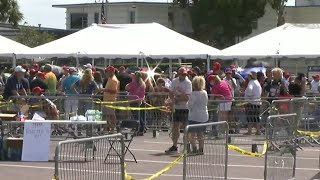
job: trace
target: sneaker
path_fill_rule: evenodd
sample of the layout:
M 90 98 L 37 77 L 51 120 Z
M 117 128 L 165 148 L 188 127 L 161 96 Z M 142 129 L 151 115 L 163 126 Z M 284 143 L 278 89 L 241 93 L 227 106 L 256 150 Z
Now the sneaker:
M 174 146 L 170 147 L 167 151 L 166 149 L 165 153 L 170 154 L 174 154 L 178 153 L 178 148 Z

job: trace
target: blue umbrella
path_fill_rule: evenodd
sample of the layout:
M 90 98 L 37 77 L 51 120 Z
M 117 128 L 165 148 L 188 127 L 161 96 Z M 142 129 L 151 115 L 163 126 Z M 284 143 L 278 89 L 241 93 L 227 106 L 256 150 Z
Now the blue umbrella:
M 245 78 L 246 78 L 248 73 L 253 71 L 254 72 L 263 72 L 265 75 L 266 71 L 266 68 L 264 67 L 254 67 L 250 68 L 247 68 L 240 72 L 240 75 Z

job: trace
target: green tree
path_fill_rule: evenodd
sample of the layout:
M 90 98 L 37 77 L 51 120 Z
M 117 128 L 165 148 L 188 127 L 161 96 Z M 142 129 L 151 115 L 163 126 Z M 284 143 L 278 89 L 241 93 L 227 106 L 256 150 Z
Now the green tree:
M 268 0 L 268 1 L 273 9 L 276 11 L 277 15 L 277 26 L 280 26 L 284 24 L 285 22 L 285 10 L 286 4 L 288 0 Z
M 54 35 L 50 33 L 46 32 L 40 32 L 38 29 L 38 28 L 30 26 L 20 27 L 20 32 L 17 36 L 17 41 L 29 47 L 35 47 L 52 41 L 56 39 Z
M 194 32 L 193 34 L 195 39 L 208 44 L 222 49 L 227 47 L 236 43 L 237 38 L 246 36 L 251 34 L 252 30 L 256 24 L 258 19 L 264 15 L 265 11 L 266 0 L 192 0 L 175 0 L 175 2 L 180 4 L 182 8 L 189 8 L 191 15 L 192 24 Z
M 20 9 L 17 0 L 0 0 L 0 22 L 10 23 L 11 24 L 15 26 L 17 26 L 19 22 L 23 19 L 23 15 L 20 11 Z

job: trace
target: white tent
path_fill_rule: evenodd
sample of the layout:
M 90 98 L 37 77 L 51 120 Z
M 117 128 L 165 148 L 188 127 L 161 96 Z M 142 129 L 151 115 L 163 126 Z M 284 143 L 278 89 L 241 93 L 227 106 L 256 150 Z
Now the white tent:
M 21 52 L 25 52 L 32 49 L 24 45 L 10 39 L 4 37 L 0 35 L 0 56 L 5 57 L 12 57 L 13 59 L 13 67 L 17 66 L 16 65 L 16 59 L 15 54 L 17 54 Z
M 100 25 L 94 24 L 91 26 L 70 35 L 43 45 L 34 48 L 24 53 L 19 54 L 19 57 L 33 58 L 36 57 L 48 58 L 53 57 L 68 57 L 72 56 L 77 57 L 87 57 L 96 58 L 100 57 L 111 58 L 126 58 L 139 57 L 141 53 L 153 58 L 201 58 L 206 59 L 209 54 L 220 54 L 220 50 L 214 48 L 194 40 L 169 29 L 157 23 L 149 23 L 147 24 L 114 24 Z
M 306 57 L 307 58 L 320 57 L 320 50 L 319 46 L 320 38 L 320 24 L 291 24 L 287 23 L 283 25 L 261 34 L 244 41 L 240 43 L 225 49 L 222 52 L 223 56 L 220 58 L 224 59 L 228 59 L 235 58 L 239 59 L 260 58 L 272 57 L 275 58 L 287 57 L 292 58 Z
M 0 56 L 7 56 L 11 57 L 13 55 L 11 54 L 16 54 L 22 52 L 29 51 L 27 50 L 32 49 L 24 45 L 10 39 L 4 37 L 0 35 Z

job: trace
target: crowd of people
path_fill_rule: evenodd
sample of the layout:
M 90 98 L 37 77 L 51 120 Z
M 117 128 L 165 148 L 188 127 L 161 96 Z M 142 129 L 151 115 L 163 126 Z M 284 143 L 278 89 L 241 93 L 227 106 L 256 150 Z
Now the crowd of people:
M 173 115 L 172 132 L 172 146 L 165 152 L 173 153 L 178 151 L 177 145 L 180 133 L 180 128 L 184 127 L 188 124 L 198 124 L 207 122 L 209 120 L 208 105 L 209 99 L 220 100 L 218 108 L 219 121 L 232 121 L 233 100 L 242 96 L 247 103 L 245 108 L 247 117 L 248 127 L 248 135 L 252 134 L 252 128 L 255 127 L 257 135 L 261 134 L 261 121 L 259 116 L 261 107 L 261 97 L 265 98 L 270 102 L 275 99 L 286 97 L 300 97 L 306 94 L 306 90 L 307 80 L 303 73 L 295 76 L 278 68 L 267 68 L 266 72 L 250 72 L 243 76 L 237 72 L 237 68 L 234 64 L 222 69 L 220 62 L 214 62 L 211 72 L 204 72 L 198 67 L 189 68 L 185 67 L 179 67 L 177 71 L 172 72 L 173 76 L 171 79 L 169 75 L 159 74 L 151 78 L 148 72 L 140 70 L 133 73 L 129 73 L 124 66 L 117 68 L 110 66 L 106 67 L 104 72 L 99 71 L 90 64 L 85 65 L 81 74 L 78 68 L 63 66 L 63 75 L 59 77 L 52 71 L 52 66 L 47 64 L 43 66 L 36 64 L 32 66 L 28 65 L 24 65 L 15 67 L 10 77 L 5 80 L 1 79 L 5 85 L 3 95 L 4 100 L 8 100 L 14 96 L 26 96 L 30 95 L 37 96 L 45 96 L 67 95 L 64 104 L 65 119 L 70 119 L 73 113 L 83 114 L 92 107 L 90 103 L 81 103 L 73 96 L 87 96 L 89 97 L 101 94 L 103 102 L 116 102 L 119 95 L 127 96 L 131 107 L 143 107 L 147 93 L 154 93 L 152 104 L 157 105 L 165 105 L 172 108 Z M 107 121 L 107 125 L 104 129 L 105 132 L 111 132 L 115 131 L 117 124 L 117 118 L 115 109 L 108 107 L 103 107 L 104 116 Z M 201 130 L 190 131 L 189 138 L 192 145 L 192 151 L 197 152 L 203 152 L 203 147 L 202 134 Z M 52 101 L 46 99 L 41 101 L 46 108 L 46 117 L 54 119 L 58 119 L 59 110 Z M 140 125 L 138 135 L 143 135 L 147 127 L 144 117 L 144 111 L 132 111 L 133 118 L 139 119 Z M 310 93 L 318 94 L 320 83 L 318 74 L 315 74 L 310 84 Z M 31 100 L 27 103 L 26 100 L 20 99 L 15 103 L 21 106 L 26 104 L 40 104 L 35 100 Z M 199 142 L 199 146 L 196 145 L 196 138 Z M 161 93 L 168 95 L 160 96 Z

